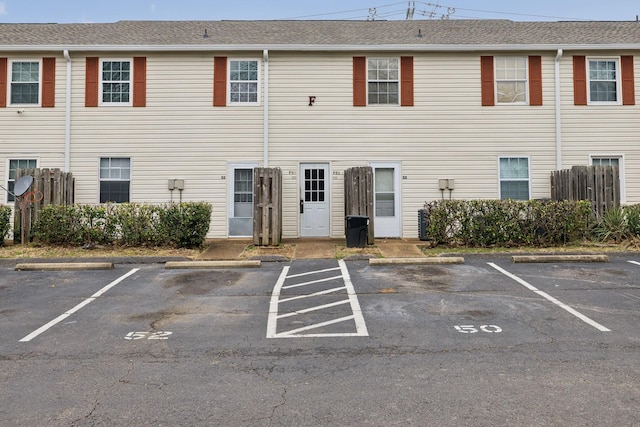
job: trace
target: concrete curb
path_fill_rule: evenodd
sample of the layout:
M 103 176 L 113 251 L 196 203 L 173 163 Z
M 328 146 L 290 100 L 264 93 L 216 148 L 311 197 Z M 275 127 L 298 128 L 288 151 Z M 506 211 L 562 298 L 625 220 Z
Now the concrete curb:
M 606 255 L 532 255 L 528 256 L 512 256 L 512 262 L 517 263 L 540 263 L 563 262 L 582 262 L 586 263 L 597 262 L 609 262 L 609 257 Z
M 247 260 L 241 261 L 227 260 L 225 261 L 174 261 L 165 263 L 165 269 L 200 269 L 223 268 L 257 268 L 261 267 L 261 260 Z
M 87 270 L 108 270 L 114 268 L 114 264 L 110 262 L 78 262 L 76 263 L 24 263 L 16 264 L 15 269 L 17 271 L 64 271 Z
M 463 264 L 465 261 L 463 257 L 429 257 L 425 258 L 373 258 L 369 260 L 369 265 L 375 266 L 376 265 L 423 265 L 427 264 L 434 265 Z

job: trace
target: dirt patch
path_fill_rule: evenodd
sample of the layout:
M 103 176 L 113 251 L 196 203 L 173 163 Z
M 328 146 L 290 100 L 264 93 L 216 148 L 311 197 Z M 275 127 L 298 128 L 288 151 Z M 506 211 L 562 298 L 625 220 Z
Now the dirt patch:
M 422 289 L 441 291 L 447 291 L 452 285 L 449 279 L 449 273 L 444 269 L 440 267 L 428 266 L 410 266 L 404 269 L 399 270 L 398 281 L 403 282 L 403 286 L 409 286 L 411 285 L 418 286 Z
M 252 245 L 248 246 L 240 256 L 240 258 L 245 259 L 253 259 L 269 257 L 277 257 L 281 258 L 292 259 L 294 255 L 295 251 L 295 245 L 287 244 L 283 244 L 278 246 L 254 246 Z
M 134 322 L 147 322 L 152 330 L 157 330 L 162 328 L 161 323 L 169 320 L 173 318 L 187 314 L 183 312 L 161 311 L 157 312 L 147 313 L 131 316 L 129 316 L 128 320 Z
M 241 279 L 244 274 L 234 271 L 205 272 L 199 271 L 197 272 L 191 272 L 174 276 L 163 284 L 164 289 L 177 288 L 176 293 L 187 296 L 198 296 L 205 295 L 215 289 L 231 286 Z

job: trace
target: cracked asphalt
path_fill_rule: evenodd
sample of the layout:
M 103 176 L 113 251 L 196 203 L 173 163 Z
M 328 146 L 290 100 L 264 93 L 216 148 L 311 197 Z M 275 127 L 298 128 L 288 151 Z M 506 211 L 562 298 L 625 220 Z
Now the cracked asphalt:
M 640 254 L 611 255 L 611 263 L 513 264 L 507 256 L 467 256 L 465 265 L 370 267 L 366 261 L 346 262 L 369 336 L 265 338 L 272 291 L 285 265 L 293 265 L 297 271 L 336 268 L 336 260 L 297 260 L 290 263 L 265 263 L 261 269 L 205 270 L 165 270 L 162 264 L 118 264 L 112 271 L 16 272 L 7 261 L 0 264 L 0 424 L 10 426 L 437 426 L 557 425 L 574 426 L 640 425 L 640 263 Z M 140 269 L 26 343 L 20 340 L 72 309 L 134 268 Z M 330 306 L 308 317 L 316 322 L 342 315 L 344 307 Z M 602 331 L 543 295 L 548 295 L 607 330 Z M 530 285 L 536 292 L 487 264 L 493 263 Z M 329 296 L 318 296 L 319 305 Z

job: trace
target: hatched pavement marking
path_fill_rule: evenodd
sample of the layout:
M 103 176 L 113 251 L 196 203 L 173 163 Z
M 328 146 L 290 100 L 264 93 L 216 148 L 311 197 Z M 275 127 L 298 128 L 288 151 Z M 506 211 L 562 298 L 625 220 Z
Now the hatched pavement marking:
M 267 338 L 318 337 L 368 336 L 366 325 L 348 270 L 344 261 L 339 259 L 337 268 L 323 269 L 288 276 L 290 266 L 284 267 L 277 281 L 272 294 L 267 325 Z M 349 304 L 352 312 L 350 316 L 345 316 L 282 332 L 278 332 L 278 319 L 282 319 L 319 311 L 328 308 Z M 302 300 L 316 296 L 338 294 L 342 291 L 346 291 L 346 299 L 329 303 L 280 314 L 280 305 L 288 302 Z M 301 288 L 305 286 L 333 281 L 342 279 L 344 286 L 333 287 L 312 293 L 285 298 L 280 298 L 282 290 L 296 288 Z M 327 326 L 351 321 L 355 322 L 355 332 L 333 333 L 302 333 Z M 285 286 L 287 279 L 291 279 L 334 271 L 341 271 L 340 275 Z

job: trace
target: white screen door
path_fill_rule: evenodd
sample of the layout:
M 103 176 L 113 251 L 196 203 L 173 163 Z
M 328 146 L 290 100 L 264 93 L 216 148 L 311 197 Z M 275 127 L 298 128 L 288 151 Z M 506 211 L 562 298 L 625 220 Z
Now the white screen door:
M 374 233 L 375 237 L 401 237 L 401 227 L 400 180 L 400 165 L 397 163 L 371 163 L 374 173 Z
M 329 230 L 330 217 L 329 202 L 329 164 L 301 164 L 300 169 L 300 180 L 301 184 L 300 193 L 300 237 L 327 237 L 330 235 Z

